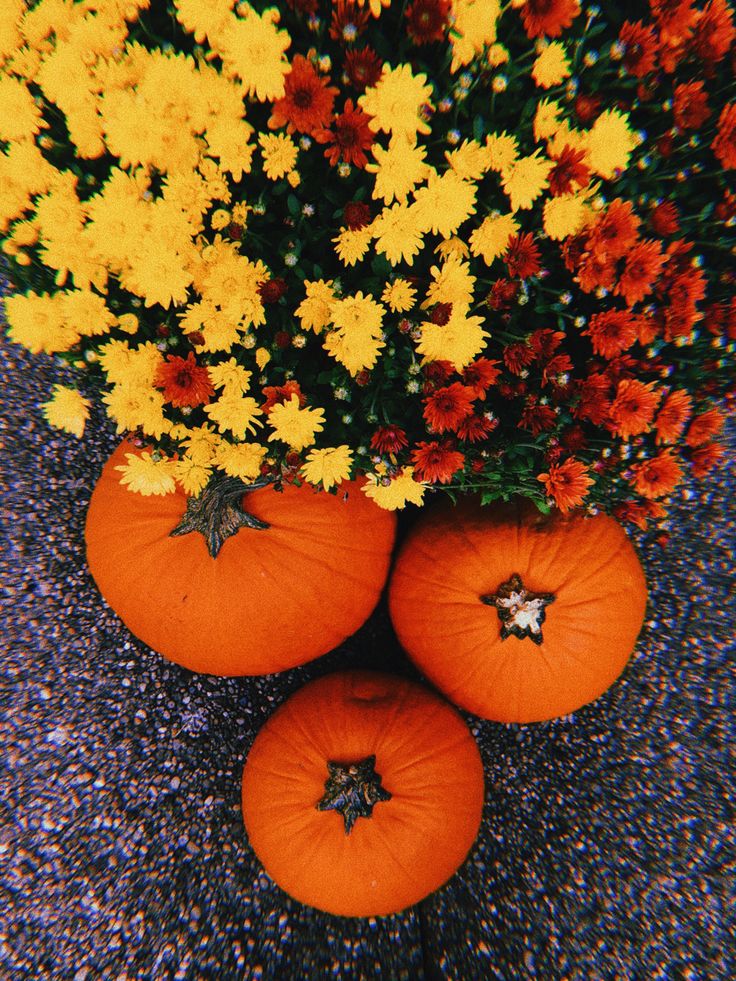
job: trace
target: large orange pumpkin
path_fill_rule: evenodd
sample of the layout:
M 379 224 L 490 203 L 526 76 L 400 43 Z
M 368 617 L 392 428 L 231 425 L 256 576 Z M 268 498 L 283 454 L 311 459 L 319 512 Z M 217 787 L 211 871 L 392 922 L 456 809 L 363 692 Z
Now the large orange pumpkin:
M 480 825 L 484 794 L 483 765 L 475 741 L 458 712 L 434 693 L 413 682 L 377 672 L 355 670 L 326 676 L 298 690 L 275 712 L 258 733 L 245 763 L 242 787 L 243 818 L 250 844 L 271 878 L 296 900 L 330 913 L 346 916 L 386 915 L 415 904 L 446 882 L 462 864 L 475 840 Z
M 633 545 L 620 525 L 611 516 L 574 513 L 544 517 L 529 503 L 481 507 L 476 498 L 439 506 L 416 523 L 399 552 L 389 587 L 389 610 L 399 641 L 424 674 L 453 702 L 488 720 L 522 723 L 546 720 L 570 713 L 602 694 L 623 671 L 642 626 L 647 598 L 645 578 Z
M 256 675 L 280 671 L 306 662 L 336 647 L 361 626 L 376 606 L 387 576 L 395 534 L 395 515 L 376 506 L 353 481 L 341 485 L 337 496 L 306 486 L 286 485 L 281 493 L 268 485 L 245 493 L 235 481 L 234 493 L 220 495 L 218 508 L 202 499 L 205 515 L 191 510 L 198 503 L 178 490 L 163 496 L 142 496 L 125 488 L 115 467 L 126 462 L 125 453 L 135 452 L 132 444 L 122 443 L 109 459 L 93 492 L 86 521 L 87 564 L 103 596 L 135 636 L 167 658 L 194 671 L 222 675 Z

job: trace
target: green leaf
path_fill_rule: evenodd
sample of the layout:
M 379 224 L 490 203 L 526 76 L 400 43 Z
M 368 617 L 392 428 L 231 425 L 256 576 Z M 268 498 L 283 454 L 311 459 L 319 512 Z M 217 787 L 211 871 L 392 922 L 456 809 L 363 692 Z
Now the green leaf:
M 296 217 L 300 211 L 300 205 L 299 201 L 296 196 L 292 193 L 290 193 L 287 198 L 287 206 L 289 213 L 292 217 Z
M 476 115 L 473 121 L 473 134 L 474 138 L 477 142 L 481 142 L 484 136 L 486 135 L 485 122 L 482 116 Z

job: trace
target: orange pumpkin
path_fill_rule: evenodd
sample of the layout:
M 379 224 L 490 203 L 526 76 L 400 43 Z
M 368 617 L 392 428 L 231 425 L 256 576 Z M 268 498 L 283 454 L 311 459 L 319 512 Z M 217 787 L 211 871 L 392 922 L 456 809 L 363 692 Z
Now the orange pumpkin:
M 281 493 L 266 485 L 244 493 L 242 484 L 232 480 L 216 500 L 190 499 L 180 490 L 163 496 L 142 496 L 125 488 L 116 469 L 135 448 L 123 442 L 108 461 L 92 494 L 86 521 L 87 563 L 103 597 L 138 638 L 167 658 L 194 671 L 222 675 L 258 675 L 298 666 L 335 648 L 362 625 L 376 605 L 386 580 L 395 534 L 395 515 L 376 506 L 354 482 L 342 483 L 336 496 L 307 486 L 286 485 Z
M 529 503 L 481 507 L 477 500 L 440 506 L 419 520 L 400 549 L 389 587 L 389 610 L 399 641 L 424 674 L 453 702 L 486 719 L 522 723 L 546 720 L 573 712 L 602 694 L 623 671 L 642 626 L 647 599 L 646 582 L 638 557 L 623 528 L 611 516 L 574 513 L 544 517 Z
M 477 746 L 460 714 L 436 694 L 413 682 L 378 672 L 355 670 L 325 676 L 304 686 L 281 705 L 257 734 L 244 767 L 242 790 L 243 819 L 250 844 L 271 878 L 296 900 L 330 913 L 346 916 L 386 915 L 417 903 L 448 880 L 466 858 L 479 830 L 484 794 L 483 766 Z

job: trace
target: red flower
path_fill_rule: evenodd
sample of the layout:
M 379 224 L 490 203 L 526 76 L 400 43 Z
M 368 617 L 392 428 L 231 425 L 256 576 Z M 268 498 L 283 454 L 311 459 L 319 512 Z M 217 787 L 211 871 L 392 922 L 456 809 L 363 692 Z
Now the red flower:
M 411 452 L 411 457 L 414 464 L 415 474 L 420 480 L 432 483 L 438 482 L 445 484 L 450 483 L 454 474 L 463 469 L 465 461 L 464 454 L 456 450 L 450 441 L 444 441 L 420 442 Z
M 448 19 L 451 8 L 451 0 L 416 0 L 406 9 L 405 16 L 407 23 L 407 32 L 414 43 L 420 45 L 444 40 L 448 25 Z
M 528 0 L 521 10 L 521 15 L 528 38 L 547 37 L 559 37 L 564 29 L 568 28 L 580 11 L 580 6 L 577 0 Z
M 423 372 L 426 382 L 429 386 L 427 390 L 432 391 L 446 382 L 455 372 L 454 366 L 451 362 L 443 360 L 431 361 L 423 367 Z
M 364 168 L 368 161 L 365 150 L 370 148 L 374 140 L 374 135 L 368 125 L 371 117 L 354 106 L 352 99 L 347 99 L 342 113 L 335 117 L 332 129 L 321 129 L 314 134 L 318 142 L 331 144 L 323 153 L 333 167 L 341 160 L 360 168 Z
M 435 304 L 430 316 L 430 322 L 439 326 L 444 326 L 449 322 L 452 312 L 453 303 L 445 302 Z
M 674 90 L 673 113 L 675 123 L 681 131 L 689 129 L 698 129 L 711 114 L 711 111 L 707 104 L 707 93 L 703 89 L 703 80 L 677 85 Z
M 371 437 L 370 446 L 380 454 L 395 454 L 408 445 L 406 434 L 402 428 L 394 425 L 386 425 L 377 428 Z
M 678 389 L 670 392 L 665 399 L 658 412 L 654 423 L 656 434 L 655 440 L 657 444 L 675 443 L 683 431 L 691 411 L 692 399 L 689 393 L 683 389 Z
M 666 516 L 666 511 L 657 501 L 625 501 L 613 508 L 613 515 L 621 522 L 631 522 L 643 531 L 647 529 L 649 519 L 658 519 Z
M 736 31 L 732 18 L 733 13 L 725 0 L 711 0 L 702 10 L 694 28 L 691 43 L 691 50 L 700 58 L 710 66 L 720 61 L 729 50 L 736 36 Z
M 306 397 L 302 392 L 298 382 L 290 380 L 279 386 L 267 386 L 262 389 L 262 393 L 265 398 L 265 401 L 262 406 L 263 411 L 267 414 L 274 405 L 287 403 L 295 393 L 299 397 L 300 408 L 306 404 Z
M 579 461 L 570 458 L 560 465 L 551 465 L 548 473 L 539 475 L 537 479 L 544 484 L 547 495 L 553 499 L 557 507 L 564 513 L 582 503 L 588 492 L 588 488 L 594 484 L 594 480 L 588 476 L 587 468 Z
M 288 289 L 286 281 L 280 277 L 274 277 L 272 279 L 260 284 L 258 288 L 258 292 L 264 303 L 275 303 L 284 296 Z
M 724 425 L 726 419 L 719 410 L 714 408 L 694 417 L 689 426 L 685 438 L 685 442 L 692 447 L 703 445 L 720 432 Z
M 339 90 L 328 85 L 325 79 L 319 77 L 311 63 L 299 53 L 293 57 L 290 73 L 284 77 L 284 96 L 275 101 L 269 123 L 269 128 L 279 128 L 286 124 L 287 131 L 291 133 L 295 131 L 312 135 L 328 124 L 332 116 L 334 100 Z
M 522 411 L 519 425 L 524 429 L 528 430 L 535 436 L 543 432 L 548 431 L 554 427 L 557 420 L 557 416 L 553 409 L 548 405 L 538 403 L 534 397 L 529 397 Z
M 662 393 L 656 390 L 656 382 L 646 383 L 631 378 L 618 381 L 616 395 L 610 407 L 610 422 L 609 427 L 613 433 L 626 440 L 649 430 Z
M 329 31 L 329 36 L 336 41 L 346 43 L 353 43 L 366 28 L 370 15 L 369 10 L 358 6 L 351 0 L 334 0 L 332 15 Z
M 549 176 L 550 192 L 553 196 L 569 193 L 574 190 L 574 184 L 581 188 L 588 186 L 590 175 L 590 168 L 583 161 L 585 157 L 585 151 L 575 149 L 566 144 Z
M 560 445 L 570 453 L 586 449 L 588 444 L 582 427 L 578 424 L 574 424 L 560 434 Z
M 640 220 L 633 212 L 632 202 L 616 198 L 609 206 L 606 212 L 597 219 L 588 237 L 587 248 L 592 251 L 602 253 L 613 259 L 621 258 L 631 249 L 637 239 Z
M 604 358 L 615 358 L 633 344 L 636 339 L 636 323 L 628 310 L 607 310 L 602 313 L 594 313 L 588 326 L 582 333 L 587 335 L 590 339 L 594 352 Z
M 519 288 L 519 284 L 510 280 L 501 278 L 495 281 L 485 301 L 491 309 L 496 310 L 506 309 L 511 303 L 516 296 Z
M 578 404 L 573 407 L 573 415 L 580 420 L 588 420 L 595 425 L 602 425 L 608 420 L 611 402 L 609 397 L 611 386 L 609 378 L 602 374 L 594 373 L 583 381 L 577 383 L 580 397 Z
M 556 331 L 550 328 L 539 328 L 532 333 L 529 338 L 529 343 L 533 350 L 537 360 L 546 362 L 554 353 L 566 335 L 561 331 Z
M 484 398 L 488 388 L 496 382 L 501 373 L 497 367 L 498 361 L 484 358 L 480 358 L 463 368 L 462 377 L 463 384 L 473 392 L 474 398 Z
M 186 359 L 172 355 L 168 355 L 165 363 L 159 365 L 154 380 L 154 387 L 163 388 L 164 399 L 175 407 L 195 407 L 208 403 L 214 393 L 214 388 L 211 382 L 207 368 L 197 364 L 193 353 L 189 352 Z
M 670 201 L 663 201 L 653 208 L 649 217 L 649 222 L 654 232 L 662 237 L 666 237 L 677 233 L 680 229 L 679 220 L 680 216 L 676 205 Z
M 352 230 L 356 230 L 367 226 L 371 221 L 371 214 L 370 207 L 362 202 L 356 201 L 352 201 L 347 203 L 344 209 L 344 219 L 348 228 Z
M 481 416 L 472 415 L 463 420 L 459 425 L 457 429 L 457 435 L 461 440 L 473 443 L 481 441 L 497 428 L 500 421 L 489 413 Z
M 672 450 L 668 448 L 662 451 L 654 457 L 632 467 L 632 477 L 631 482 L 636 492 L 641 496 L 648 499 L 654 499 L 665 496 L 670 493 L 682 478 L 683 473 L 676 458 L 672 457 Z
M 689 457 L 691 464 L 693 477 L 701 478 L 720 462 L 725 455 L 726 451 L 724 446 L 718 443 L 714 442 L 700 447 L 692 451 Z
M 506 251 L 503 256 L 503 260 L 508 268 L 509 276 L 523 279 L 537 274 L 540 269 L 539 259 L 540 255 L 539 250 L 534 241 L 533 234 L 527 233 L 519 235 L 513 235 L 510 240 Z
M 719 117 L 717 134 L 711 145 L 712 150 L 724 169 L 731 169 L 736 168 L 736 103 L 731 103 L 723 108 Z
M 653 239 L 640 242 L 631 249 L 627 256 L 624 270 L 614 291 L 616 294 L 623 295 L 630 306 L 638 302 L 651 292 L 654 283 L 658 277 L 663 266 L 667 260 L 667 256 L 663 254 L 661 244 Z
M 575 279 L 584 293 L 591 293 L 599 288 L 612 289 L 615 283 L 616 275 L 616 260 L 603 251 L 591 251 L 583 254 Z
M 542 375 L 542 385 L 551 384 L 557 391 L 560 398 L 566 390 L 569 382 L 562 381 L 561 384 L 557 377 L 568 373 L 572 370 L 573 366 L 571 359 L 567 354 L 561 353 L 551 358 L 543 364 Z
M 599 96 L 582 94 L 576 97 L 574 105 L 576 113 L 580 122 L 585 125 L 593 121 L 599 115 L 602 101 Z
M 504 362 L 509 370 L 514 374 L 519 375 L 523 369 L 527 367 L 535 361 L 535 352 L 528 344 L 519 342 L 508 345 L 503 349 L 503 356 Z
M 357 89 L 361 91 L 368 87 L 375 86 L 381 76 L 383 64 L 378 55 L 370 46 L 360 49 L 347 52 L 344 63 L 345 71 L 351 84 Z
M 640 78 L 644 77 L 655 69 L 658 43 L 655 31 L 652 26 L 646 26 L 640 21 L 632 23 L 627 20 L 622 26 L 618 37 L 624 48 L 623 62 L 627 71 L 635 77 Z
M 436 389 L 424 402 L 424 416 L 428 429 L 433 432 L 442 433 L 455 430 L 462 420 L 472 414 L 475 395 L 472 389 L 468 388 L 459 382 L 455 382 L 448 386 Z

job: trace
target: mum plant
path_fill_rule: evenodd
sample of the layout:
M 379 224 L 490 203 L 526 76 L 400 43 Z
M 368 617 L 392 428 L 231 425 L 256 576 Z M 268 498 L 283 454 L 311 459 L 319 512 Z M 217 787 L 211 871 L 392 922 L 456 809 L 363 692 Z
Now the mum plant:
M 342 482 L 364 474 L 361 490 L 384 509 L 425 501 L 432 491 L 479 492 L 484 503 L 521 494 L 543 510 L 603 510 L 641 525 L 664 518 L 670 493 L 688 472 L 701 476 L 724 456 L 718 436 L 733 388 L 736 312 L 734 293 L 736 104 L 733 100 L 734 14 L 727 0 L 652 0 L 628 18 L 625 5 L 584 6 L 575 0 L 290 0 L 277 6 L 229 0 L 4 0 L 0 14 L 0 231 L 13 292 L 4 302 L 10 337 L 33 352 L 55 355 L 81 370 L 79 387 L 55 386 L 43 408 L 50 423 L 81 437 L 95 390 L 120 434 L 131 434 L 138 448 L 121 465 L 123 483 L 138 494 L 201 493 L 217 473 L 251 482 L 308 483 L 335 493 Z

